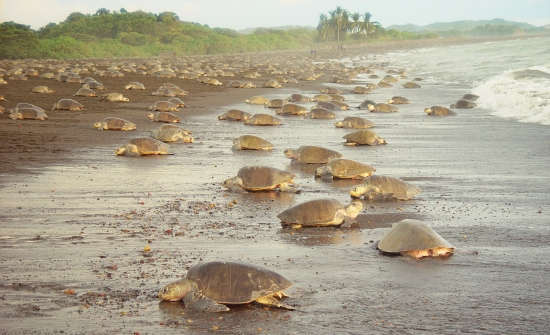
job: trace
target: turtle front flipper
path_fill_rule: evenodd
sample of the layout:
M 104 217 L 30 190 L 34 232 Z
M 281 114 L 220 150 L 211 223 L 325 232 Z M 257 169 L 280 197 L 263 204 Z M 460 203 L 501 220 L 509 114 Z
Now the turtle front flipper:
M 196 311 L 207 312 L 224 312 L 230 310 L 226 305 L 220 304 L 196 291 L 197 290 L 192 290 L 187 294 L 183 300 L 185 304 L 185 307 Z
M 261 297 L 255 300 L 256 302 L 265 306 L 272 307 L 280 308 L 290 310 L 295 310 L 295 308 L 289 305 L 284 304 L 279 301 L 275 296 L 276 295 L 269 295 L 267 296 Z
M 279 185 L 279 189 L 281 192 L 296 193 L 300 193 L 300 191 L 294 184 L 286 183 L 282 183 Z

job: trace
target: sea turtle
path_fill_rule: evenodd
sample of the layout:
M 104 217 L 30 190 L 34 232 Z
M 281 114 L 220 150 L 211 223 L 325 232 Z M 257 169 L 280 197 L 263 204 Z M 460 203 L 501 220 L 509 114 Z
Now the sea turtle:
M 317 146 L 302 146 L 295 150 L 293 149 L 288 149 L 284 150 L 285 157 L 295 160 L 300 163 L 309 164 L 324 164 L 328 163 L 332 159 L 339 158 L 342 156 L 339 152 L 321 147 Z
M 194 139 L 191 135 L 191 131 L 186 130 L 179 126 L 171 124 L 163 124 L 151 132 L 152 137 L 163 142 L 172 142 L 189 143 L 193 143 Z
M 386 140 L 378 136 L 377 134 L 370 130 L 360 130 L 355 132 L 348 134 L 342 137 L 347 140 L 346 141 L 345 145 L 350 146 L 362 145 L 366 145 L 373 146 L 383 144 L 387 144 Z
M 329 177 L 341 179 L 363 179 L 372 175 L 376 170 L 375 168 L 369 165 L 360 163 L 352 160 L 344 159 L 333 159 L 328 162 L 327 165 L 317 168 L 315 172 L 315 177 Z
M 383 253 L 392 254 L 399 254 L 405 256 L 409 256 L 418 259 L 426 257 L 437 257 L 441 256 L 446 257 L 453 254 L 455 247 L 448 242 L 430 227 L 424 223 L 417 220 L 407 219 L 394 224 L 392 227 L 377 244 L 377 248 Z
M 393 96 L 388 102 L 388 104 L 394 104 L 392 105 L 403 104 L 409 104 L 410 102 L 406 97 L 398 96 Z
M 218 116 L 218 119 L 221 120 L 240 121 L 244 121 L 248 120 L 251 116 L 252 115 L 248 113 L 240 110 L 232 109 Z
M 130 131 L 136 129 L 136 125 L 132 122 L 116 117 L 107 117 L 100 121 L 94 123 L 94 128 L 101 130 L 113 130 Z
M 29 104 L 22 106 L 18 103 L 19 107 L 17 105 L 16 108 L 10 109 L 8 117 L 14 120 L 21 119 L 19 120 L 28 119 L 41 120 L 45 120 L 49 117 L 42 108 Z
M 51 111 L 58 110 L 80 111 L 84 110 L 84 106 L 78 102 L 76 100 L 63 98 L 59 100 L 55 103 L 54 104 Z
M 282 109 L 276 111 L 278 112 L 275 112 L 279 115 L 290 115 L 297 116 L 304 115 L 308 113 L 308 109 L 306 107 L 299 105 L 291 103 L 288 103 L 283 105 Z
M 350 196 L 354 198 L 359 198 L 363 197 L 370 200 L 374 200 L 380 197 L 385 198 L 393 198 L 399 200 L 410 200 L 422 191 L 417 187 L 411 184 L 405 182 L 397 178 L 387 176 L 373 175 L 365 179 L 362 184 L 354 187 L 350 190 Z
M 352 93 L 357 94 L 365 94 L 370 93 L 371 89 L 370 89 L 365 86 L 355 86 L 352 91 Z
M 101 96 L 101 100 L 111 102 L 129 102 L 129 98 L 123 96 L 123 94 L 114 92 L 116 93 L 108 93 Z
M 281 88 L 282 86 L 277 80 L 273 79 L 270 79 L 266 82 L 265 82 L 263 86 L 267 88 Z
M 451 105 L 450 108 L 463 109 L 469 109 L 474 108 L 478 105 L 477 104 L 473 102 L 468 100 L 461 99 L 456 102 L 456 103 Z
M 334 119 L 335 117 L 335 113 L 331 111 L 327 110 L 323 108 L 313 108 L 307 115 L 309 118 L 314 119 Z
M 421 86 L 418 84 L 414 82 L 407 82 L 401 86 L 403 86 L 403 88 L 410 89 L 420 88 Z
M 223 86 L 223 83 L 217 79 L 215 78 L 204 78 L 200 80 L 201 83 L 213 86 Z
M 346 128 L 363 129 L 370 128 L 374 126 L 374 124 L 370 121 L 366 119 L 359 117 L 346 117 L 343 121 L 339 121 L 334 124 L 338 128 Z
M 316 102 L 318 103 L 312 108 L 322 108 L 331 111 L 336 111 L 340 110 L 340 108 L 335 102 L 331 102 L 321 101 L 320 102 Z
M 46 86 L 41 85 L 39 86 L 35 86 L 32 90 L 33 93 L 42 93 L 47 94 L 54 93 L 55 91 L 51 89 Z
M 183 100 L 182 100 L 178 97 L 171 97 L 173 98 L 169 98 L 167 101 L 172 103 L 176 105 L 178 108 L 186 106 L 185 105 L 185 104 Z
M 477 100 L 479 97 L 478 95 L 467 93 L 469 94 L 464 94 L 462 98 L 464 100 L 472 101 L 472 102 Z
M 341 94 L 342 92 L 338 88 L 332 87 L 325 87 L 321 89 L 320 92 L 324 94 Z
M 223 186 L 231 190 L 242 190 L 254 192 L 259 191 L 264 191 L 277 190 L 287 192 L 297 192 L 293 182 L 295 175 L 289 172 L 270 167 L 260 166 L 248 166 L 240 169 L 235 177 L 230 178 L 224 181 Z
M 292 94 L 289 99 L 289 102 L 298 103 L 307 103 L 312 101 L 312 99 L 310 97 L 302 95 L 303 94 Z
M 386 75 L 382 80 L 389 83 L 394 83 L 398 82 L 398 79 L 394 77 L 391 75 Z
M 124 88 L 127 90 L 145 90 L 145 87 L 143 83 L 139 82 L 131 82 L 124 86 Z
M 266 105 L 269 103 L 269 99 L 266 98 L 262 96 L 254 96 L 250 98 L 245 100 L 246 103 L 256 105 Z
M 374 101 L 370 100 L 365 100 L 357 107 L 362 110 L 366 109 L 369 110 L 370 110 L 371 106 L 373 107 L 377 104 Z
M 317 94 L 319 95 L 315 95 L 312 99 L 312 101 L 317 102 L 329 102 L 333 100 L 333 99 L 330 95 L 326 94 Z
M 255 114 L 243 122 L 247 125 L 264 126 L 276 126 L 281 124 L 281 120 L 268 114 L 257 113 L 259 114 Z
M 433 107 L 425 108 L 424 111 L 425 113 L 430 116 L 443 116 L 454 115 L 456 114 L 447 108 L 442 106 L 431 106 Z
M 377 87 L 382 88 L 386 88 L 393 87 L 393 85 L 387 81 L 383 80 L 382 80 L 378 82 Z
M 148 155 L 164 155 L 171 154 L 169 151 L 169 145 L 158 140 L 149 137 L 133 138 L 127 144 L 120 147 L 115 151 L 115 155 L 137 156 Z
M 153 121 L 159 122 L 172 123 L 178 123 L 182 120 L 179 117 L 172 113 L 168 112 L 149 112 L 151 113 L 147 113 L 147 118 L 148 118 Z
M 96 90 L 104 90 L 105 88 L 103 84 L 97 81 L 93 80 L 87 82 L 82 85 L 82 88 L 86 88 Z
M 233 139 L 233 149 L 238 150 L 272 150 L 273 144 L 259 137 L 251 135 L 244 135 L 237 138 Z
M 178 105 L 172 102 L 163 100 L 164 101 L 158 101 L 152 104 L 148 109 L 152 111 L 171 112 L 179 112 Z
M 398 108 L 392 105 L 383 103 L 379 103 L 377 104 L 368 106 L 368 110 L 371 112 L 382 113 L 387 113 L 398 112 Z
M 231 305 L 244 304 L 254 302 L 266 306 L 294 310 L 291 306 L 282 303 L 278 300 L 288 296 L 284 291 L 293 284 L 284 277 L 272 271 L 262 267 L 247 264 L 232 262 L 209 262 L 196 265 L 189 269 L 185 278 L 169 284 L 161 289 L 158 295 L 160 299 L 167 301 L 178 301 L 183 300 L 185 308 L 202 312 L 222 312 L 231 310 L 225 304 Z
M 75 96 L 94 97 L 98 96 L 97 95 L 96 92 L 92 89 L 84 87 L 82 87 L 73 95 Z
M 349 109 L 349 105 L 344 102 L 336 100 L 334 100 L 330 102 L 330 103 L 336 106 L 337 106 L 337 110 L 342 110 L 344 111 Z
M 266 106 L 266 107 L 271 108 L 282 108 L 283 106 L 286 102 L 286 100 L 282 99 L 271 99 Z
M 336 101 L 341 102 L 345 101 L 345 97 L 341 95 L 337 94 L 329 94 L 329 96 L 333 99 L 330 101 Z
M 356 218 L 363 208 L 362 202 L 357 200 L 353 201 L 347 206 L 344 207 L 339 201 L 332 199 L 318 199 L 301 203 L 282 212 L 277 216 L 280 220 L 282 226 L 290 226 L 293 228 L 329 226 L 343 226 L 348 227 L 352 225 Z

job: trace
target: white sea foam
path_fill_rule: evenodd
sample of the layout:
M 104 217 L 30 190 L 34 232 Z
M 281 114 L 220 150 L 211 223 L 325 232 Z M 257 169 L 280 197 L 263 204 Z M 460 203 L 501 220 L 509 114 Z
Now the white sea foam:
M 480 107 L 492 110 L 491 114 L 496 116 L 515 119 L 521 122 L 537 123 L 545 125 L 550 125 L 550 66 L 536 66 L 521 70 L 507 71 L 492 77 L 478 84 L 471 92 L 480 96 L 477 102 Z

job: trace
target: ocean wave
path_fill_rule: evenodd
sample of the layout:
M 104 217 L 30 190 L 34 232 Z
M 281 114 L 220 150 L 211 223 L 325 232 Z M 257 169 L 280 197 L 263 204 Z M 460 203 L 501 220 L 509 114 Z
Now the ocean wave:
M 536 123 L 550 126 L 550 66 L 536 66 L 525 69 L 504 72 L 480 83 L 472 90 L 473 93 L 479 95 L 478 106 L 491 110 L 491 114 L 499 117 L 510 118 L 523 122 Z

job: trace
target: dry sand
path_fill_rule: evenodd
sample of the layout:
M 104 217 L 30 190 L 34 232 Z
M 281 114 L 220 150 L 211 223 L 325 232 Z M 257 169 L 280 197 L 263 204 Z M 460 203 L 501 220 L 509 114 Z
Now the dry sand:
M 349 131 L 333 128 L 333 121 L 285 118 L 282 127 L 257 128 L 215 119 L 228 105 L 263 113 L 265 109 L 238 104 L 248 97 L 261 94 L 277 97 L 300 91 L 315 94 L 322 83 L 317 82 L 276 89 L 238 89 L 214 88 L 186 80 L 170 80 L 128 75 L 122 79 L 98 78 L 113 92 L 132 80 L 144 82 L 147 91 L 124 91 L 131 103 L 102 103 L 96 98 L 76 98 L 88 108 L 85 112 L 52 112 L 48 121 L 16 121 L 0 118 L 0 223 L 0 333 L 131 333 L 312 334 L 547 333 L 550 311 L 549 271 L 550 135 L 547 127 L 498 119 L 479 109 L 460 111 L 456 117 L 428 118 L 422 111 L 425 106 L 451 103 L 466 92 L 450 91 L 438 101 L 425 101 L 421 90 L 380 89 L 368 97 L 380 102 L 394 95 L 406 95 L 414 102 L 392 115 L 372 114 L 357 110 L 339 113 L 339 119 L 348 115 L 368 117 L 377 124 L 375 131 L 390 143 L 379 147 L 345 147 L 341 137 Z M 275 215 L 294 204 L 319 197 L 332 197 L 347 203 L 350 183 L 313 180 L 311 169 L 291 164 L 281 151 L 304 144 L 317 144 L 342 152 L 345 157 L 374 165 L 378 173 L 401 177 L 423 188 L 423 193 L 414 201 L 369 203 L 358 224 L 350 229 L 309 229 L 300 231 L 282 230 Z M 270 267 L 295 282 L 287 302 L 298 309 L 292 312 L 246 305 L 223 314 L 197 314 L 185 310 L 181 304 L 157 302 L 156 293 L 161 286 L 184 275 L 187 268 L 198 262 L 220 259 L 241 261 Z M 195 144 L 173 146 L 176 155 L 136 159 L 113 156 L 114 148 L 128 138 L 145 134 L 158 125 L 145 119 L 145 107 L 158 99 L 149 93 L 168 80 L 189 91 L 182 126 L 193 131 Z M 422 218 L 458 248 L 455 255 L 447 259 L 412 260 L 408 258 L 380 256 L 373 246 L 387 226 L 404 218 Z M 225 192 L 219 182 L 234 175 L 240 166 L 263 164 L 294 171 L 303 190 L 299 195 L 271 193 L 241 194 Z M 70 97 L 80 85 L 31 78 L 0 87 L 10 106 L 23 101 L 48 107 L 61 96 Z M 232 152 L 230 139 L 244 133 L 261 135 L 276 145 L 272 153 Z M 138 129 L 135 133 L 99 132 L 90 125 L 108 114 L 136 121 Z M 27 92 L 42 83 L 57 91 L 54 95 L 36 95 Z M 147 244 L 151 252 L 142 252 Z

